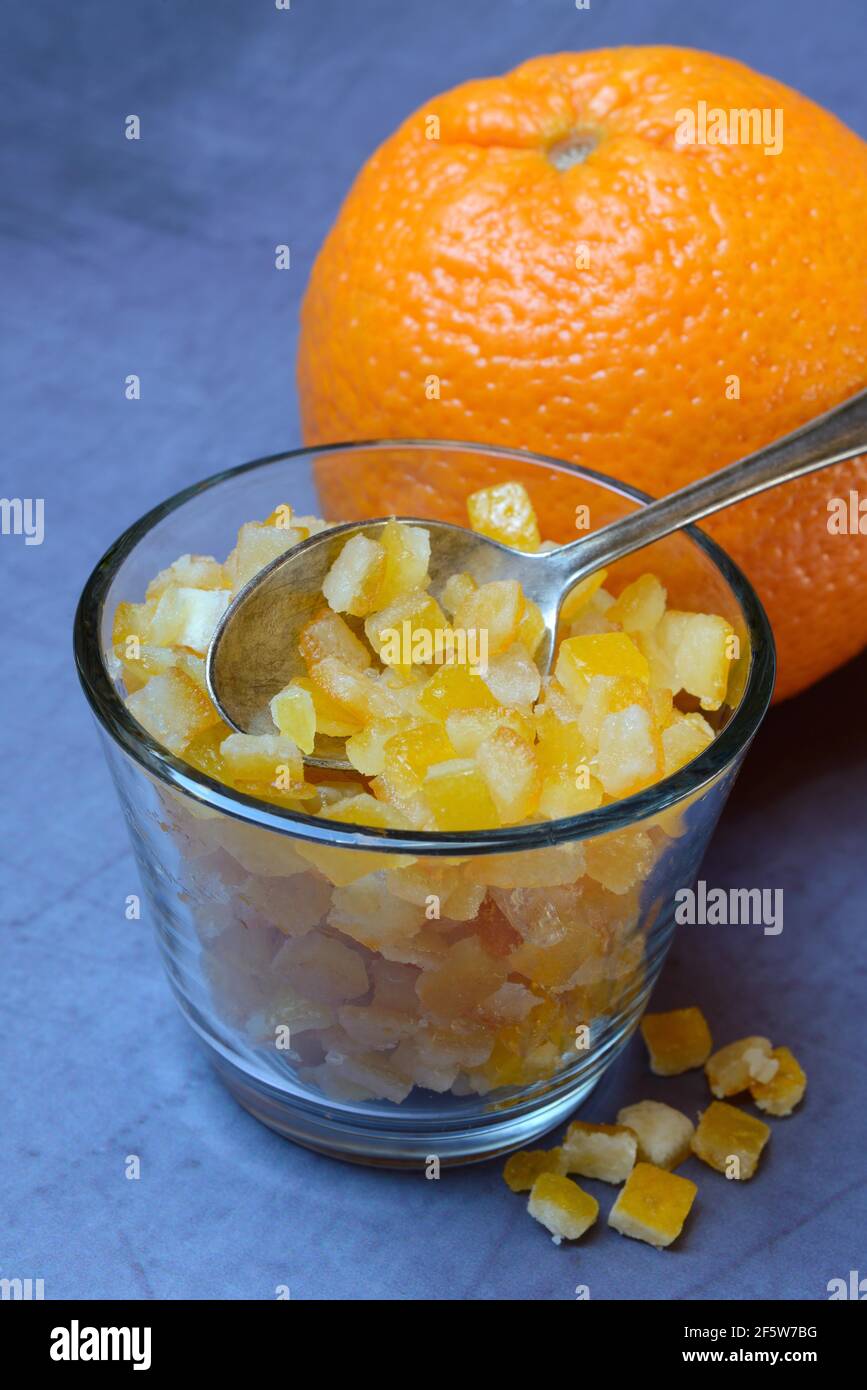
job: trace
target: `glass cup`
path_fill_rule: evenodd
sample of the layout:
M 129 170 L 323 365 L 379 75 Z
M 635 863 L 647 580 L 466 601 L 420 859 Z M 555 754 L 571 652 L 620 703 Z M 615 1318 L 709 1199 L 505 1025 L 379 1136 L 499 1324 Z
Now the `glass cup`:
M 425 833 L 341 825 L 237 792 L 160 746 L 128 712 L 112 646 L 112 618 L 119 600 L 141 600 L 150 578 L 184 552 L 226 556 L 242 522 L 269 515 L 280 502 L 339 522 L 395 513 L 461 521 L 464 493 L 499 478 L 523 481 L 536 507 L 544 537 L 561 543 L 634 509 L 645 497 L 610 478 L 528 453 L 448 442 L 398 441 L 328 446 L 270 457 L 225 472 L 180 492 L 127 530 L 100 561 L 83 590 L 75 622 L 75 657 L 127 822 L 167 972 L 179 1005 L 233 1096 L 258 1119 L 297 1143 L 352 1161 L 394 1166 L 471 1162 L 529 1144 L 576 1109 L 625 1045 L 646 1004 L 673 936 L 675 892 L 692 884 L 737 771 L 770 701 L 774 676 L 774 644 L 764 611 L 745 576 L 713 542 L 694 528 L 658 542 L 615 566 L 607 582 L 616 589 L 647 569 L 661 576 L 673 607 L 723 614 L 741 645 L 713 742 L 692 762 L 641 793 L 571 818 L 477 832 Z M 347 479 L 351 496 L 370 498 L 360 516 L 340 512 Z

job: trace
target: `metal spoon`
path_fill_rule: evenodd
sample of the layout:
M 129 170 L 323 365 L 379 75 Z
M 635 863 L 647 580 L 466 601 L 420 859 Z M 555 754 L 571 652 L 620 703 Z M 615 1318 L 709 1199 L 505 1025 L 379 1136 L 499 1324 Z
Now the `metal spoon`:
M 519 552 L 459 526 L 423 518 L 401 518 L 429 530 L 431 541 L 430 583 L 434 593 L 453 572 L 468 572 L 480 583 L 506 578 L 519 580 L 526 596 L 536 602 L 545 618 L 546 630 L 535 657 L 543 676 L 551 667 L 559 607 L 571 588 L 591 573 L 706 516 L 767 489 L 867 451 L 867 389 L 767 447 L 554 551 L 534 553 Z M 346 541 L 358 531 L 375 539 L 386 519 L 340 524 L 299 544 L 255 575 L 229 605 L 212 638 L 207 659 L 207 680 L 212 699 L 228 724 L 243 733 L 275 732 L 268 708 L 269 699 L 297 675 L 306 674 L 298 649 L 298 631 L 322 606 L 321 583 Z M 338 740 L 319 738 L 309 764 L 344 770 L 350 768 Z

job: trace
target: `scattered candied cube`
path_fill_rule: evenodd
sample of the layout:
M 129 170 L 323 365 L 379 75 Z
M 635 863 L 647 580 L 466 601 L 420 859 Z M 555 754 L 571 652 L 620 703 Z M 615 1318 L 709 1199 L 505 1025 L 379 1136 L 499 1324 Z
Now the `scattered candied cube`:
M 707 1059 L 705 1070 L 710 1088 L 713 1094 L 720 1099 L 734 1095 L 748 1088 L 752 1081 L 770 1081 L 777 1068 L 770 1069 L 770 1075 L 764 1064 L 770 1059 L 771 1043 L 767 1038 L 751 1036 L 736 1041 L 720 1049 Z
M 778 1063 L 778 1069 L 766 1083 L 756 1079 L 749 1086 L 750 1094 L 758 1108 L 769 1114 L 781 1117 L 790 1115 L 803 1097 L 807 1082 L 806 1075 L 788 1047 L 779 1047 L 771 1050 L 770 1057 Z
M 632 1130 L 622 1125 L 593 1124 L 577 1121 L 569 1126 L 562 1147 L 564 1171 L 613 1183 L 621 1183 L 627 1178 L 635 1163 L 637 1154 L 637 1138 Z
M 733 1179 L 745 1181 L 754 1175 L 760 1156 L 772 1132 L 764 1122 L 733 1106 L 721 1101 L 714 1101 L 701 1116 L 691 1144 L 693 1153 L 711 1167 Z
M 467 498 L 467 508 L 470 525 L 473 530 L 503 544 L 525 551 L 538 551 L 541 540 L 536 516 L 527 491 L 520 483 L 506 482 L 478 491 Z
M 634 1167 L 609 1214 L 608 1224 L 620 1233 L 635 1239 L 642 1240 L 658 1248 L 668 1247 L 680 1234 L 698 1190 L 693 1182 L 645 1162 L 639 1162 Z
M 651 1100 L 646 1100 L 622 1108 L 617 1114 L 617 1123 L 628 1127 L 635 1133 L 638 1144 L 638 1160 L 666 1170 L 672 1170 L 685 1160 L 690 1152 L 694 1126 L 685 1114 L 663 1103 Z
M 706 1020 L 698 1008 L 690 1007 L 681 1010 L 645 1015 L 640 1026 L 649 1053 L 651 1070 L 658 1076 L 672 1076 L 703 1065 L 709 1056 L 712 1045 L 711 1035 Z
M 563 1174 L 561 1149 L 555 1148 L 549 1151 L 539 1150 L 514 1152 L 506 1162 L 503 1175 L 508 1186 L 514 1192 L 530 1191 L 539 1176 L 546 1173 Z
M 600 1205 L 596 1200 L 568 1178 L 553 1172 L 542 1172 L 533 1183 L 528 1204 L 528 1212 L 550 1232 L 555 1243 L 559 1244 L 563 1238 L 570 1240 L 579 1238 L 596 1222 Z

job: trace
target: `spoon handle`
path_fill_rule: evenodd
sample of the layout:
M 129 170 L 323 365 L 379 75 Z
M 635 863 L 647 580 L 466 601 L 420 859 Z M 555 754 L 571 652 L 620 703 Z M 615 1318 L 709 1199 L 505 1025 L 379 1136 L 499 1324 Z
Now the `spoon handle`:
M 652 502 L 545 557 L 554 559 L 564 588 L 583 575 L 616 560 L 714 512 L 744 500 L 764 490 L 867 452 L 867 389 L 768 446 L 665 497 Z

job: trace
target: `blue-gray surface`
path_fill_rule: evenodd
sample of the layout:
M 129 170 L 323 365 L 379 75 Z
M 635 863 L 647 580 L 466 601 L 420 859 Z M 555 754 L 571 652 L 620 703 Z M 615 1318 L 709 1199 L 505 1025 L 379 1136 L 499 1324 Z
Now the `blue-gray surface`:
M 2 750 L 3 1058 L 1 1276 L 44 1278 L 46 1296 L 269 1299 L 282 1283 L 299 1299 L 571 1299 L 580 1283 L 596 1298 L 825 1298 L 827 1280 L 867 1266 L 864 1181 L 865 674 L 863 658 L 804 697 L 773 712 L 761 733 L 704 866 L 710 884 L 784 888 L 785 931 L 775 938 L 752 928 L 682 929 L 655 998 L 657 1007 L 701 1002 L 720 1040 L 759 1030 L 796 1048 L 812 1077 L 802 1113 L 778 1122 L 760 1177 L 741 1186 L 690 1163 L 682 1170 L 701 1182 L 699 1203 L 680 1246 L 662 1255 L 600 1227 L 576 1248 L 555 1248 L 490 1165 L 448 1174 L 438 1182 L 339 1165 L 289 1146 L 242 1113 L 221 1090 L 170 1000 L 147 925 L 124 920 L 124 897 L 138 886 L 126 835 L 71 666 L 69 635 L 75 598 L 88 569 L 122 526 L 185 482 L 299 442 L 293 379 L 298 302 L 312 258 L 358 165 L 409 110 L 460 79 L 502 71 L 535 52 L 627 42 L 675 42 L 728 52 L 803 90 L 867 136 L 862 76 L 863 0 L 774 0 L 697 6 L 684 0 L 593 0 L 588 12 L 565 0 L 297 0 L 285 11 L 267 1 L 11 0 L 4 8 L 2 185 L 3 493 L 46 499 L 45 544 L 0 539 L 4 597 Z M 608 1120 L 621 1104 L 647 1094 L 696 1110 L 706 1097 L 701 1075 L 650 1083 L 638 1039 L 589 1101 L 586 1116 Z M 274 244 L 292 245 L 292 271 L 274 271 Z M 141 400 L 126 401 L 122 382 L 132 372 L 142 380 Z M 129 113 L 142 118 L 140 142 L 122 136 Z M 141 1155 L 141 1180 L 125 1179 L 124 1158 Z M 592 1183 L 606 1210 L 614 1191 Z

